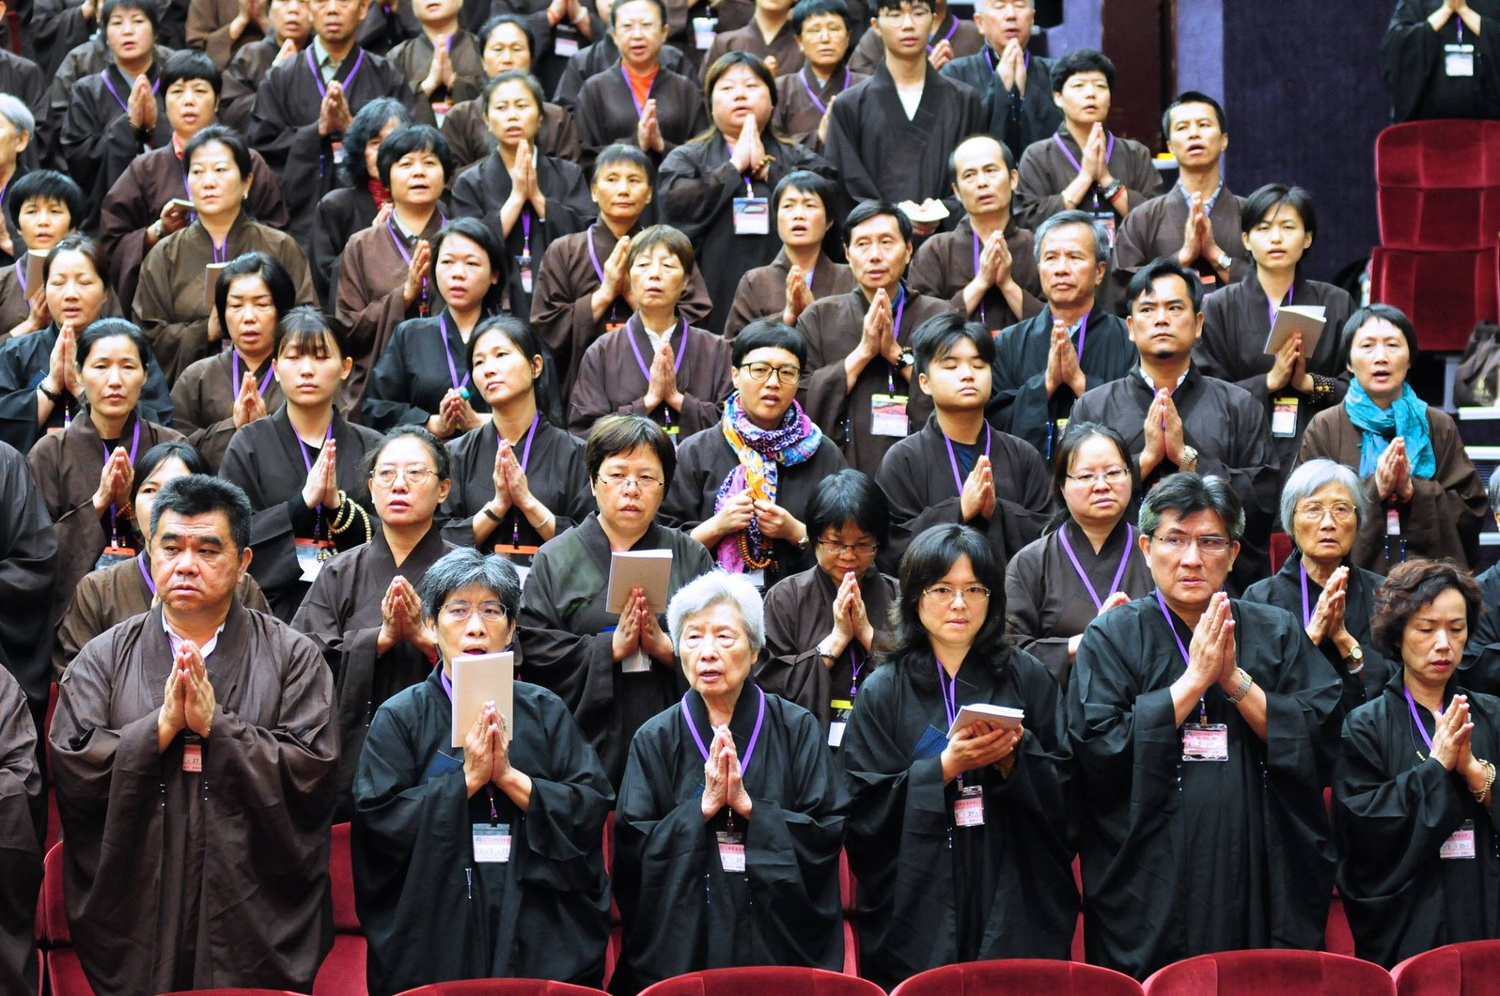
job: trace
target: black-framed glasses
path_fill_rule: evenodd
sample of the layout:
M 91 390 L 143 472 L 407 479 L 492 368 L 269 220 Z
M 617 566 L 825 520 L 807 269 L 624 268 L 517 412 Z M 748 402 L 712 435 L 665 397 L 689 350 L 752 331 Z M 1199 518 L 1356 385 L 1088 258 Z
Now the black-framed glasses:
M 782 385 L 789 386 L 794 386 L 800 383 L 802 379 L 802 372 L 799 367 L 791 365 L 774 365 L 762 362 L 755 362 L 740 365 L 739 369 L 744 370 L 751 380 L 758 383 L 764 383 L 774 374 Z

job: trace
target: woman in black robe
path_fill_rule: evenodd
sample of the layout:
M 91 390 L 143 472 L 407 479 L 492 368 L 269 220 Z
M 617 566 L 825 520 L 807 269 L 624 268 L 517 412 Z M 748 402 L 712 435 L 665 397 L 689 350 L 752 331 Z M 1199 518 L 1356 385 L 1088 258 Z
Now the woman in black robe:
M 838 173 L 819 156 L 771 131 L 769 123 L 778 97 L 774 77 L 758 57 L 745 51 L 726 52 L 707 70 L 704 88 L 706 102 L 711 109 L 711 124 L 704 133 L 671 151 L 661 165 L 662 220 L 684 231 L 694 243 L 714 307 L 706 327 L 722 334 L 742 276 L 750 269 L 772 263 L 781 248 L 775 224 L 771 221 L 770 198 L 782 178 L 795 170 L 808 170 L 835 180 Z
M 513 715 L 507 723 L 491 702 L 474 718 L 459 717 L 467 734 L 462 748 L 452 745 L 452 662 L 456 657 L 511 649 L 520 599 L 520 584 L 513 568 L 500 557 L 459 549 L 433 563 L 422 582 L 418 621 L 435 642 L 441 666 L 382 705 L 371 723 L 355 776 L 351 842 L 356 908 L 368 943 L 367 982 L 371 996 L 388 996 L 426 983 L 469 978 L 540 978 L 598 987 L 604 975 L 610 891 L 603 866 L 602 831 L 614 794 L 598 761 L 563 702 L 542 687 L 519 680 L 513 685 Z
M 876 570 L 876 553 L 889 536 L 889 505 L 884 494 L 871 478 L 856 470 L 844 469 L 821 480 L 807 505 L 806 527 L 813 540 L 815 566 L 781 580 L 766 592 L 767 652 L 757 665 L 756 680 L 763 687 L 812 711 L 826 730 L 830 747 L 840 747 L 862 679 L 870 674 L 876 639 L 887 634 L 898 588 L 895 579 Z
M 454 488 L 442 510 L 446 538 L 452 543 L 505 554 L 517 567 L 524 581 L 540 545 L 582 521 L 593 509 L 582 441 L 556 424 L 555 387 L 545 349 L 534 332 L 517 318 L 502 316 L 484 322 L 470 339 L 467 369 L 472 371 L 473 389 L 484 399 L 490 418 L 448 444 L 453 460 Z
M 668 609 L 670 631 L 691 690 L 644 725 L 633 739 L 616 809 L 614 883 L 626 929 L 622 956 L 611 989 L 625 994 L 675 975 L 708 969 L 760 965 L 803 966 L 838 971 L 845 962 L 839 899 L 839 856 L 848 799 L 816 718 L 804 709 L 758 687 L 747 678 L 764 644 L 763 610 L 758 592 L 742 576 L 716 571 L 694 580 L 674 595 Z
M 968 526 L 943 523 L 920 535 L 903 556 L 890 644 L 856 701 L 841 751 L 851 787 L 847 844 L 850 866 L 859 884 L 861 974 L 887 989 L 923 970 L 964 961 L 1018 957 L 1068 959 L 1077 916 L 1078 894 L 1071 871 L 1069 749 L 1059 688 L 1038 659 L 1009 645 L 1004 636 L 1005 600 L 1002 568 L 986 538 Z M 1024 710 L 1024 718 L 1007 726 L 985 718 L 955 730 L 958 713 L 971 702 Z
M 1338 883 L 1359 957 L 1390 967 L 1411 956 L 1449 943 L 1500 938 L 1500 811 L 1495 792 L 1495 758 L 1500 757 L 1500 698 L 1476 692 L 1461 692 L 1454 680 L 1465 644 L 1483 605 L 1479 590 L 1468 574 L 1450 563 L 1416 560 L 1395 566 L 1377 595 L 1373 631 L 1378 649 L 1402 665 L 1378 697 L 1348 716 L 1333 782 L 1333 819 L 1339 850 Z
M 1153 586 L 1150 573 L 1136 542 L 1136 532 L 1130 521 L 1139 484 L 1127 443 L 1114 429 L 1091 421 L 1072 424 L 1059 445 L 1053 468 L 1053 492 L 1061 511 L 1055 527 L 1019 551 L 1006 567 L 1006 589 L 1010 631 L 1018 646 L 1044 662 L 1064 691 L 1084 629 L 1103 612 L 1149 593 Z

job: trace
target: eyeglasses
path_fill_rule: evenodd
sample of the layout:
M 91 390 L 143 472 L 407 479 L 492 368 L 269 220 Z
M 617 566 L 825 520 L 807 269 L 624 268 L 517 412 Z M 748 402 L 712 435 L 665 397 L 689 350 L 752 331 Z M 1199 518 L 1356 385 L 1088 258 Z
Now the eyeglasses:
M 388 488 L 393 486 L 398 477 L 404 477 L 408 485 L 414 487 L 420 487 L 436 476 L 436 472 L 426 468 L 403 468 L 384 466 L 375 469 L 370 477 L 379 486 Z
M 1231 542 L 1227 537 L 1210 534 L 1196 537 L 1183 532 L 1174 532 L 1163 536 L 1151 536 L 1152 543 L 1158 543 L 1171 554 L 1179 555 L 1184 553 L 1194 544 L 1203 555 L 1219 555 L 1226 552 Z
M 939 584 L 923 589 L 922 594 L 926 597 L 939 602 L 951 602 L 955 596 L 961 596 L 963 601 L 967 604 L 972 605 L 980 604 L 989 599 L 991 594 L 990 589 L 982 585 L 972 585 L 959 588 L 947 585 Z
M 638 477 L 615 473 L 598 476 L 598 480 L 607 487 L 617 490 L 623 490 L 630 486 L 634 486 L 643 492 L 652 492 L 663 486 L 663 481 L 648 475 L 643 475 Z
M 468 621 L 476 610 L 474 606 L 465 602 L 451 602 L 441 607 L 440 613 L 451 621 L 460 623 Z M 484 623 L 489 624 L 498 624 L 507 618 L 506 610 L 500 601 L 483 602 L 476 608 Z
M 781 384 L 788 386 L 796 385 L 801 381 L 802 375 L 800 368 L 793 366 L 778 366 L 761 362 L 743 364 L 738 368 L 745 371 L 751 380 L 758 383 L 765 383 L 774 373 Z
M 1356 510 L 1352 504 L 1339 502 L 1326 506 L 1314 503 L 1299 505 L 1296 509 L 1296 516 L 1299 520 L 1311 524 L 1320 523 L 1325 515 L 1331 515 L 1335 523 L 1345 523 L 1354 519 L 1356 515 Z
M 841 542 L 819 539 L 816 544 L 835 556 L 840 556 L 846 553 L 851 552 L 859 556 L 874 556 L 878 550 L 878 544 L 872 541 L 863 541 L 853 544 L 846 544 Z
M 1130 475 L 1128 469 L 1123 467 L 1115 467 L 1102 472 L 1082 473 L 1075 474 L 1071 473 L 1066 475 L 1068 480 L 1078 483 L 1086 483 L 1091 487 L 1102 480 L 1107 484 L 1112 486 L 1126 481 Z

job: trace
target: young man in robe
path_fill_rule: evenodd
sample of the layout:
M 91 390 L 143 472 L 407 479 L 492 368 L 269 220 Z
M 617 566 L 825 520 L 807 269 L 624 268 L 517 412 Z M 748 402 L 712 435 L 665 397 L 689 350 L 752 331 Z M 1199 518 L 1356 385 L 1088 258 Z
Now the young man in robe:
M 961 20 L 948 10 L 947 0 L 932 0 L 932 23 L 925 40 L 925 55 L 935 71 L 941 70 L 953 60 L 968 57 L 980 52 L 984 45 L 984 39 L 975 22 Z M 888 42 L 873 19 L 870 25 L 878 30 L 864 32 L 850 58 L 850 69 L 861 73 L 873 74 L 883 57 Z M 879 5 L 874 3 L 872 12 L 878 17 Z
M 1171 473 L 1190 472 L 1222 476 L 1234 490 L 1244 514 L 1243 541 L 1231 573 L 1231 590 L 1237 593 L 1267 574 L 1269 534 L 1279 495 L 1278 466 L 1264 409 L 1250 393 L 1234 384 L 1203 375 L 1193 363 L 1192 349 L 1202 333 L 1202 287 L 1194 272 L 1171 259 L 1160 259 L 1140 270 L 1130 283 L 1128 330 L 1139 356 L 1139 365 L 1118 379 L 1089 390 L 1073 407 L 1071 420 L 1100 422 L 1116 428 L 1130 445 L 1143 487 L 1148 490 Z
M 1440 119 L 1500 119 L 1500 7 L 1498 0 L 1398 0 L 1380 48 L 1383 76 L 1394 94 L 1394 122 Z
M 941 69 L 944 75 L 969 85 L 982 95 L 987 133 L 1005 144 L 1013 161 L 1033 143 L 1048 137 L 1063 123 L 1062 113 L 1052 98 L 1052 73 L 1056 60 L 1029 53 L 1028 48 L 1033 36 L 1036 0 L 982 0 L 975 6 L 974 21 L 983 35 L 985 46 L 978 53 L 954 59 Z
M 38 758 L 36 728 L 28 711 L 26 697 L 13 677 L 0 668 L 0 992 L 35 995 L 38 978 L 38 960 L 34 919 L 43 875 L 42 843 L 45 832 L 46 808 L 41 765 Z
M 1148 149 L 1140 143 L 1114 135 L 1105 128 L 1116 74 L 1114 64 L 1098 50 L 1080 49 L 1067 54 L 1053 66 L 1053 99 L 1063 113 L 1063 125 L 1050 137 L 1036 140 L 1022 155 L 1015 209 L 1022 224 L 1032 227 L 1059 211 L 1083 209 L 1105 224 L 1112 237 L 1116 226 L 1131 210 L 1161 193 L 1161 182 Z
M 332 940 L 327 861 L 338 754 L 331 673 L 312 642 L 268 615 L 246 609 L 233 593 L 250 564 L 250 504 L 238 486 L 198 474 L 168 482 L 152 507 L 152 568 L 161 603 L 88 643 L 62 679 L 50 740 L 65 847 L 65 891 L 73 945 L 97 996 L 227 985 L 308 991 Z
M 924 202 L 929 199 L 945 200 L 951 214 L 958 207 L 949 190 L 949 153 L 964 137 L 984 129 L 981 99 L 972 88 L 944 77 L 929 63 L 925 47 L 935 13 L 926 0 L 880 0 L 873 24 L 885 41 L 884 57 L 869 79 L 843 92 L 830 108 L 825 154 L 841 175 L 847 195 L 854 201 L 875 200 Z M 925 237 L 937 230 L 934 222 L 918 226 L 917 235 Z
M 1038 313 L 997 333 L 997 360 L 989 412 L 994 425 L 1028 441 L 1049 461 L 1068 421 L 1074 402 L 1089 390 L 1125 376 L 1139 358 L 1122 320 L 1110 312 L 1099 299 L 1110 250 L 1103 228 L 1084 212 L 1062 212 L 1044 221 L 1036 233 L 1035 255 L 1045 306 Z
M 1083 803 L 1080 840 L 1087 960 L 1142 979 L 1169 962 L 1209 952 L 1266 947 L 1322 949 L 1333 876 L 1333 856 L 1322 792 L 1340 735 L 1340 683 L 1293 615 L 1274 607 L 1231 599 L 1223 587 L 1239 552 L 1242 516 L 1235 488 L 1222 476 L 1172 475 L 1146 494 L 1140 514 L 1140 542 L 1158 591 L 1104 613 L 1083 633 L 1067 695 L 1067 713 Z
M 928 397 L 912 390 L 913 360 L 910 343 L 916 328 L 928 319 L 952 308 L 946 301 L 908 291 L 902 280 L 912 254 L 912 224 L 894 204 L 876 201 L 859 205 L 848 217 L 844 229 L 845 248 L 857 287 L 853 291 L 814 302 L 803 311 L 796 325 L 809 345 L 806 369 L 812 371 L 799 396 L 805 410 L 829 438 L 839 443 L 849 464 L 873 477 L 890 445 L 923 425 L 932 409 Z
M 950 300 L 953 306 L 993 334 L 1042 311 L 1042 287 L 1039 281 L 1032 233 L 1016 224 L 1011 211 L 1016 174 L 1012 154 L 1001 142 L 985 134 L 964 140 L 950 156 L 954 181 L 951 187 L 966 213 L 954 231 L 933 235 L 918 250 L 911 265 L 910 286 L 919 293 Z
M 1121 291 L 1140 268 L 1158 257 L 1175 256 L 1180 264 L 1197 271 L 1207 293 L 1244 278 L 1251 270 L 1251 261 L 1242 239 L 1241 212 L 1245 199 L 1229 191 L 1221 176 L 1221 160 L 1229 141 L 1223 108 L 1212 98 L 1194 90 L 1182 93 L 1163 113 L 1163 133 L 1179 167 L 1179 182 L 1166 195 L 1152 199 L 1131 212 L 1119 228 L 1115 242 L 1114 277 Z
M 250 142 L 274 168 L 282 182 L 292 220 L 287 230 L 305 250 L 310 250 L 314 209 L 319 199 L 335 186 L 335 170 L 346 154 L 359 155 L 361 150 L 345 150 L 342 138 L 355 113 L 370 100 L 384 96 L 400 99 L 418 123 L 433 123 L 430 105 L 416 97 L 399 69 L 380 56 L 359 46 L 354 33 L 371 0 L 326 0 L 313 8 L 313 43 L 298 56 L 269 70 L 257 94 L 249 132 Z
M 265 0 L 268 6 L 270 32 L 264 38 L 240 48 L 229 61 L 223 72 L 223 82 L 218 113 L 219 121 L 244 133 L 248 131 L 257 92 L 270 69 L 296 57 L 309 42 L 311 35 L 310 10 L 306 0 Z
M 706 78 L 707 71 L 720 56 L 729 51 L 747 51 L 761 58 L 774 74 L 793 73 L 801 69 L 804 63 L 799 38 L 790 18 L 794 0 L 756 0 L 751 22 L 743 27 L 730 31 L 719 32 L 703 59 L 700 76 Z
M 821 153 L 826 139 L 826 124 L 829 107 L 836 96 L 869 76 L 851 71 L 846 64 L 854 23 L 845 0 L 800 0 L 791 10 L 789 23 L 798 47 L 800 68 L 792 72 L 778 62 L 777 97 L 771 121 L 773 130 L 804 144 L 813 151 Z

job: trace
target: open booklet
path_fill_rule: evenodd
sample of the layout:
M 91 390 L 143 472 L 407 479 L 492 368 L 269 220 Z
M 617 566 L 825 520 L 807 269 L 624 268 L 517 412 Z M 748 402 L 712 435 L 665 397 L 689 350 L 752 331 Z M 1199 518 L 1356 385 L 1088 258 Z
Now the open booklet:
M 961 730 L 977 722 L 983 721 L 993 723 L 1004 729 L 1014 729 L 1022 724 L 1025 715 L 1024 710 L 985 703 L 975 703 L 962 706 L 946 735 L 950 740 Z
M 672 556 L 671 549 L 616 551 L 612 553 L 605 612 L 621 613 L 633 587 L 643 589 L 651 610 L 656 613 L 664 612 L 667 606 Z
M 1326 309 L 1322 306 L 1299 306 L 1287 305 L 1278 309 L 1268 337 L 1264 352 L 1268 355 L 1275 355 L 1293 334 L 1302 333 L 1302 355 L 1307 358 L 1314 355 L 1318 341 L 1326 326 Z
M 452 748 L 463 747 L 468 733 L 486 702 L 493 702 L 503 721 L 502 727 L 507 745 L 513 732 L 514 712 L 514 657 L 511 651 L 497 653 L 454 657 L 450 663 L 453 692 L 452 728 Z

